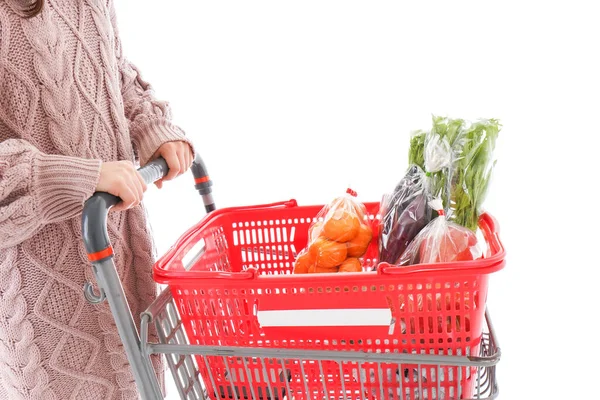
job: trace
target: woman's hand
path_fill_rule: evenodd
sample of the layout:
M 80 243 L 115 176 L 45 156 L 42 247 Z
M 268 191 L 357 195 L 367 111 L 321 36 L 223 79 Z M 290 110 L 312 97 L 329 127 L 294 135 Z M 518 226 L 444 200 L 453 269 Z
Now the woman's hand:
M 163 181 L 171 180 L 184 173 L 191 167 L 193 160 L 193 153 L 189 143 L 182 141 L 177 141 L 173 142 L 168 142 L 164 144 L 156 151 L 151 160 L 161 157 L 165 159 L 169 168 L 169 172 L 166 177 L 160 180 L 155 183 L 158 188 L 162 188 Z
M 141 176 L 137 171 L 133 163 L 128 161 L 104 162 L 101 167 L 100 177 L 95 191 L 106 192 L 119 197 L 122 201 L 110 210 L 113 211 L 119 211 L 128 209 L 137 206 L 142 200 L 143 194 L 146 190 L 147 186 Z

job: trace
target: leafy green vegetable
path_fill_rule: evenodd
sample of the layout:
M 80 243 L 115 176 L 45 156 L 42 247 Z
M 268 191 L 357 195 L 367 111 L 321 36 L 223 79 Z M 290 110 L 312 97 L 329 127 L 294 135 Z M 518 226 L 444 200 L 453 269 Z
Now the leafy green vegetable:
M 429 178 L 429 190 L 432 195 L 441 197 L 445 209 L 451 220 L 474 231 L 477 229 L 480 210 L 487 191 L 492 170 L 495 164 L 493 160 L 493 154 L 497 137 L 501 128 L 499 121 L 495 119 L 484 119 L 471 123 L 462 119 L 454 119 L 438 116 L 432 116 L 432 127 L 429 132 L 417 131 L 411 137 L 409 152 L 409 164 L 418 166 L 425 170 L 425 147 L 434 135 L 438 135 L 442 139 L 447 140 L 452 150 L 454 159 L 452 167 L 443 169 L 433 173 L 428 173 Z
M 454 158 L 460 144 L 459 138 L 463 127 L 466 122 L 462 119 L 451 119 L 446 117 L 434 116 L 432 118 L 433 125 L 429 137 L 426 142 L 435 135 L 439 136 L 440 140 L 447 140 Z M 434 173 L 431 177 L 430 192 L 436 197 L 441 197 L 444 209 L 447 213 L 451 213 L 451 187 L 454 170 L 453 165 Z
M 417 165 L 423 170 L 425 169 L 424 162 L 424 152 L 425 140 L 427 132 L 419 130 L 412 133 L 412 136 L 410 142 L 409 153 L 408 157 L 409 165 Z
M 437 134 L 441 137 L 447 139 L 450 146 L 454 149 L 457 144 L 457 140 L 465 123 L 464 119 L 452 119 L 444 117 L 437 116 L 433 116 L 433 126 L 431 131 L 433 134 Z
M 412 133 L 409 150 L 409 166 L 415 165 L 419 166 L 422 170 L 427 172 L 427 191 L 434 197 L 441 197 L 445 208 L 448 204 L 449 192 L 449 184 L 447 167 L 439 171 L 427 171 L 425 164 L 425 145 L 431 138 L 432 133 L 421 130 L 419 130 Z M 433 216 L 438 214 L 435 210 L 431 210 Z
M 487 191 L 492 171 L 495 165 L 493 154 L 496 142 L 501 126 L 498 120 L 494 119 L 478 121 L 461 129 L 455 139 L 455 144 L 461 144 L 454 147 L 457 151 L 451 189 L 451 207 L 453 211 L 450 216 L 455 222 L 474 231 L 477 229 L 481 207 Z

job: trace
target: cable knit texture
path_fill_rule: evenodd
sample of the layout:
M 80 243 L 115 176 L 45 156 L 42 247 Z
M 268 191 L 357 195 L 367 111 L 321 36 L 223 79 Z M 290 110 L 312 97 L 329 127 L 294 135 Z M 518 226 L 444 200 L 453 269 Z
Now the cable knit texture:
M 81 240 L 80 216 L 84 201 L 95 191 L 102 161 L 128 160 L 146 163 L 161 145 L 170 141 L 187 140 L 181 130 L 172 123 L 168 104 L 154 98 L 151 86 L 140 77 L 139 70 L 123 58 L 117 31 L 112 0 L 47 0 L 42 13 L 32 19 L 21 18 L 18 0 L 0 0 L 0 400 L 57 400 L 78 399 L 87 400 L 138 399 L 138 394 L 108 304 L 90 305 L 83 299 L 82 286 L 87 281 L 94 281 Z M 110 213 L 108 227 L 116 254 L 115 260 L 129 304 L 136 319 L 156 296 L 156 286 L 150 277 L 154 253 L 144 210 L 138 207 L 127 212 Z M 157 357 L 154 367 L 162 378 L 163 367 Z

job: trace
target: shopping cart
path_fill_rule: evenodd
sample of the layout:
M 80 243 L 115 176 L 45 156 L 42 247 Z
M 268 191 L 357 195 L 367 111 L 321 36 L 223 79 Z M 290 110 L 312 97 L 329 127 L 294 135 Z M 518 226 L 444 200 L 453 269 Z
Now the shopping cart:
M 108 210 L 120 200 L 106 193 L 97 193 L 86 202 L 83 214 L 83 237 L 100 293 L 95 294 L 90 283 L 84 287 L 85 298 L 92 303 L 108 301 L 143 400 L 163 399 L 150 359 L 153 354 L 164 354 L 181 399 L 269 399 L 273 400 L 368 399 L 389 400 L 460 399 L 492 399 L 497 397 L 496 365 L 500 358 L 500 349 L 486 305 L 488 275 L 504 267 L 504 253 L 493 218 L 484 214 L 481 224 L 489 247 L 485 259 L 459 268 L 448 265 L 434 269 L 418 266 L 399 268 L 383 264 L 367 279 L 361 274 L 337 274 L 334 281 L 328 273 L 306 277 L 289 275 L 294 257 L 306 242 L 308 227 L 315 219 L 320 206 L 299 207 L 294 200 L 267 205 L 215 210 L 210 181 L 204 163 L 197 157 L 192 168 L 197 189 L 209 214 L 182 237 L 154 266 L 154 280 L 169 285 L 141 316 L 141 324 L 138 332 L 116 271 L 106 225 Z M 145 181 L 151 183 L 166 175 L 168 169 L 164 160 L 159 159 L 138 170 Z M 366 268 L 377 267 L 376 250 L 373 245 L 364 258 Z M 366 203 L 371 220 L 376 222 L 377 203 Z M 158 342 L 151 342 L 148 335 L 152 326 L 157 330 Z

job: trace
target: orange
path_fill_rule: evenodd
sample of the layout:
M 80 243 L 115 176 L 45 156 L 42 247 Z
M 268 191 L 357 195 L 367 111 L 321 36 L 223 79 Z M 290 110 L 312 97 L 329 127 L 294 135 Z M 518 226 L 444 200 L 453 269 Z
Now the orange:
M 327 216 L 323 226 L 323 232 L 324 236 L 331 240 L 343 243 L 348 241 L 357 236 L 360 226 L 360 221 L 358 217 L 354 212 L 343 209 L 338 209 L 336 210 L 332 210 Z
M 341 264 L 339 268 L 339 272 L 362 272 L 362 269 L 361 264 L 358 258 L 351 257 L 349 258 L 348 258 Z
M 347 249 L 346 244 L 328 240 L 325 238 L 319 237 L 310 245 L 309 252 L 311 256 L 315 261 L 316 267 L 325 268 L 333 268 L 338 266 L 347 258 Z
M 308 273 L 336 273 L 339 271 L 339 267 L 328 268 L 324 268 L 316 266 L 311 266 L 313 267 L 309 268 Z
M 314 260 L 311 256 L 309 252 L 304 252 L 299 255 L 295 261 L 294 266 L 294 274 L 303 274 L 308 273 L 309 268 L 314 265 Z
M 311 243 L 319 237 L 322 233 L 323 222 L 321 221 L 316 221 L 309 229 L 309 243 Z
M 365 254 L 369 245 L 371 242 L 373 234 L 372 235 L 372 230 L 369 226 L 365 224 L 361 224 L 357 236 L 351 240 L 347 242 L 348 250 L 348 257 L 360 257 Z

